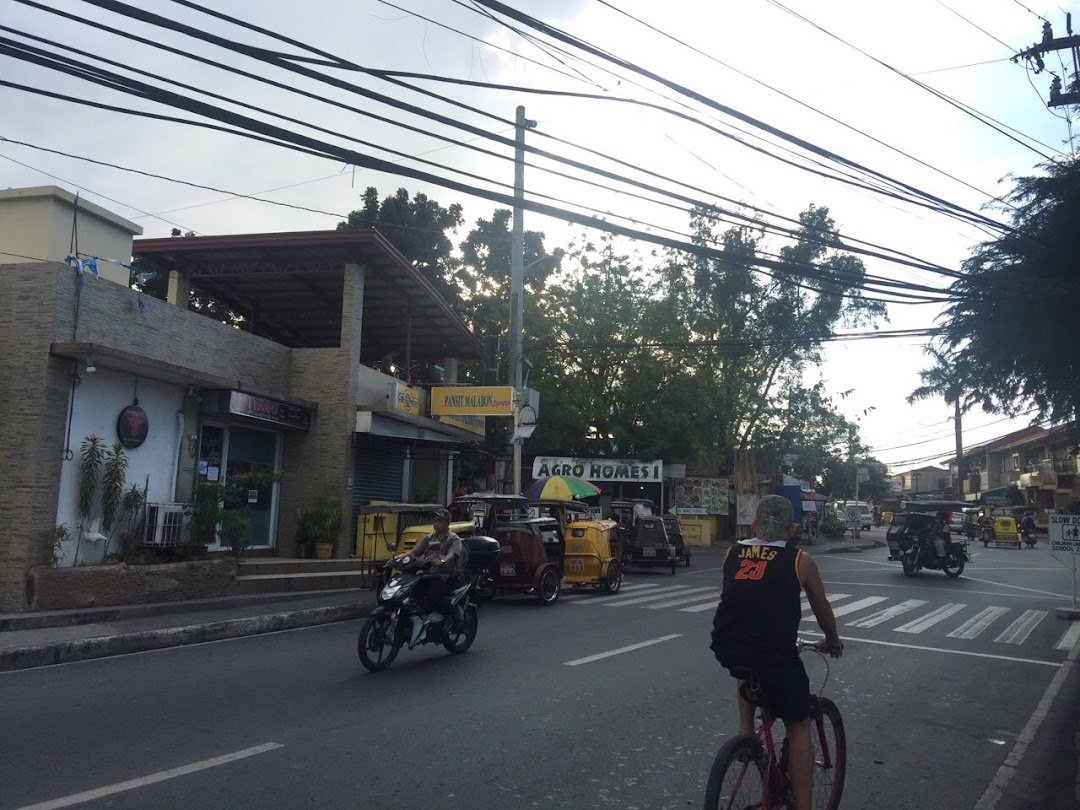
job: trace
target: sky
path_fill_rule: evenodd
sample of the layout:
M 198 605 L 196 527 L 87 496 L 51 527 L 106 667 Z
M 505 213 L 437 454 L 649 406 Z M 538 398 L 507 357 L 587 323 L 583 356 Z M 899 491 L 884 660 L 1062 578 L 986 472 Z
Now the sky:
M 525 192 L 529 199 L 678 240 L 687 234 L 687 203 L 664 195 L 670 192 L 737 211 L 794 218 L 811 204 L 828 207 L 843 236 L 953 270 L 994 231 L 837 179 L 851 171 L 782 139 L 782 132 L 965 209 L 1004 222 L 1004 215 L 983 207 L 1012 187 L 1007 177 L 1038 173 L 1037 164 L 1069 150 L 1069 124 L 1044 104 L 1051 79 L 1009 59 L 1040 39 L 1044 17 L 1064 36 L 1066 12 L 1080 11 L 1080 1 L 1055 3 L 1010 0 L 911 0 L 907 3 L 670 0 L 662 5 L 640 0 L 515 0 L 507 4 L 622 60 L 618 65 L 564 44 L 562 53 L 518 24 L 484 16 L 467 0 L 306 0 L 232 0 L 207 6 L 367 68 L 449 78 L 457 83 L 402 76 L 397 82 L 336 66 L 291 63 L 386 96 L 373 98 L 76 0 L 53 0 L 46 5 L 79 19 L 60 17 L 16 0 L 0 0 L 0 36 L 106 68 L 154 84 L 323 141 L 499 194 L 510 194 L 512 148 L 484 134 L 513 138 L 514 109 L 521 104 L 537 126 L 526 135 L 528 144 L 655 187 L 646 191 L 538 156 L 527 157 Z M 385 196 L 400 187 L 464 206 L 466 223 L 456 241 L 498 204 L 461 191 L 184 123 L 140 117 L 0 85 L 0 189 L 56 183 L 142 225 L 145 236 L 167 236 L 174 227 L 205 234 L 333 229 L 372 184 Z M 822 378 L 840 412 L 858 422 L 863 442 L 896 473 L 948 457 L 954 449 L 951 410 L 942 400 L 905 403 L 927 365 L 924 337 L 830 342 L 823 367 L 808 374 L 807 383 Z M 0 53 L 0 80 L 107 105 L 200 121 L 198 116 Z M 286 44 L 172 0 L 129 0 L 133 6 L 246 45 L 311 56 L 297 44 Z M 884 330 L 933 328 L 942 309 L 938 303 L 890 303 Z M 870 274 L 944 291 L 950 280 L 939 273 L 865 257 Z M 964 444 L 987 441 L 1029 423 L 977 412 L 964 417 Z M 545 232 L 549 250 L 590 232 L 561 218 L 526 212 L 525 228 Z M 220 189 L 220 194 L 44 151 L 14 141 Z M 176 50 L 168 51 L 92 27 L 92 20 Z M 713 106 L 632 70 L 633 65 L 706 98 Z M 287 85 L 279 88 L 228 71 L 229 66 Z M 645 256 L 659 247 L 639 240 L 629 246 Z M 683 113 L 679 116 L 618 99 L 632 99 Z M 539 92 L 552 90 L 601 96 L 581 99 Z M 252 195 L 297 207 L 263 203 L 235 195 Z M 1064 66 L 1051 57 L 1046 67 L 1062 76 Z M 443 122 L 416 113 L 415 107 L 440 114 Z M 469 86 L 461 82 L 507 85 L 509 89 Z M 771 236 L 769 251 L 785 243 Z

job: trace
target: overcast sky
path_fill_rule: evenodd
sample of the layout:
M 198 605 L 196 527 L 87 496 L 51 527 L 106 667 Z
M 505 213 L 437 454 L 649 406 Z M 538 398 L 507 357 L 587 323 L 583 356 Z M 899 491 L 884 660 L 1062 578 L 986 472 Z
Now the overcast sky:
M 1006 176 L 1033 173 L 1038 162 L 1067 150 L 1068 124 L 1044 105 L 1050 80 L 1008 59 L 1041 38 L 1042 14 L 1064 36 L 1065 14 L 1080 4 L 1008 0 L 912 0 L 906 3 L 786 0 L 783 5 L 820 27 L 816 28 L 769 0 L 644 2 L 637 0 L 513 0 L 509 5 L 729 108 L 973 212 L 1009 188 Z M 353 70 L 313 67 L 333 77 L 507 137 L 518 104 L 539 124 L 528 140 L 543 149 L 708 202 L 738 201 L 789 218 L 813 204 L 827 206 L 843 234 L 954 270 L 988 232 L 940 213 L 811 173 L 806 151 L 596 56 L 543 48 L 456 0 L 332 1 L 232 0 L 208 5 L 365 67 L 428 74 L 461 80 L 602 95 L 610 100 L 580 99 L 406 79 L 410 84 L 451 98 L 449 103 Z M 325 212 L 301 211 L 180 185 L 0 141 L 0 188 L 57 183 L 141 224 L 147 236 L 166 236 L 174 226 L 204 234 L 329 229 L 358 204 L 358 194 L 372 184 L 384 195 L 401 186 L 466 208 L 466 227 L 491 213 L 496 204 L 467 194 L 208 129 L 143 118 L 0 87 L 0 136 L 109 163 Z M 210 66 L 9 0 L 0 0 L 2 24 L 55 44 L 0 34 L 123 73 L 90 57 L 99 56 L 191 86 L 172 90 L 334 144 L 500 194 L 513 182 L 511 149 L 482 137 L 206 43 L 73 0 L 51 0 L 47 5 L 211 60 Z M 951 411 L 940 400 L 909 406 L 903 399 L 919 382 L 924 338 L 832 343 L 822 373 L 842 412 L 859 420 L 864 439 L 896 472 L 952 453 Z M 687 231 L 686 206 L 638 189 L 648 200 L 595 187 L 595 175 L 586 184 L 551 175 L 546 168 L 584 176 L 576 170 L 531 156 L 525 184 L 534 199 L 663 235 Z M 197 117 L 0 54 L 0 79 L 115 106 L 201 120 Z M 303 51 L 167 0 L 132 0 L 133 5 L 239 42 L 295 53 Z M 943 289 L 949 280 L 934 273 L 867 258 L 871 274 Z M 983 442 L 1027 423 L 974 413 L 965 420 L 965 443 Z M 886 329 L 933 327 L 938 306 L 891 304 Z M 549 249 L 569 242 L 582 228 L 528 212 L 525 227 L 547 232 Z M 873 57 L 994 120 L 1000 132 L 869 58 Z M 212 66 L 229 65 L 313 93 L 312 99 Z M 296 119 L 292 123 L 196 93 L 205 90 Z M 629 97 L 686 113 L 698 123 L 613 99 Z M 812 168 L 837 176 L 842 167 L 820 157 Z M 388 123 L 336 106 L 333 101 L 384 117 Z M 648 177 L 604 155 L 671 179 Z M 388 153 L 387 149 L 438 163 L 436 167 Z M 661 30 L 654 32 L 611 6 Z M 1053 58 L 1047 69 L 1064 74 Z

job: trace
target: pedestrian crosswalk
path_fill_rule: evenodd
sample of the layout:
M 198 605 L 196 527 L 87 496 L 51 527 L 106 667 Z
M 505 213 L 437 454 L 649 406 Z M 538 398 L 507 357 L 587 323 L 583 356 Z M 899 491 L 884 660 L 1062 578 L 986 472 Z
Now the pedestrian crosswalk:
M 1037 631 L 1050 613 L 1046 610 L 1001 606 L 977 608 L 964 603 L 950 602 L 936 605 L 925 599 L 903 599 L 877 595 L 856 597 L 846 593 L 829 593 L 829 600 L 840 626 L 863 630 L 874 628 L 913 636 L 931 632 L 944 633 L 945 638 L 968 641 L 984 637 L 994 644 L 1019 646 L 1038 635 Z M 560 601 L 603 608 L 625 608 L 657 611 L 667 609 L 685 613 L 697 613 L 715 610 L 722 589 L 714 586 L 669 585 L 645 582 L 624 584 L 619 593 L 613 596 L 599 597 L 595 591 L 562 593 Z M 1080 644 L 1080 622 L 1073 622 L 1066 627 L 1052 649 L 1068 651 Z M 802 599 L 802 621 L 812 623 L 816 621 L 805 595 Z

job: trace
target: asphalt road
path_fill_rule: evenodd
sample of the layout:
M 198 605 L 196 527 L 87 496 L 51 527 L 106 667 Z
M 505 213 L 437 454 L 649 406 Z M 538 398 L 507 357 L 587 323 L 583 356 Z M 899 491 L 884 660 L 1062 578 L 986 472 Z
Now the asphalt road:
M 358 622 L 0 674 L 0 807 L 221 808 L 617 808 L 650 810 L 699 807 L 712 757 L 736 725 L 733 684 L 708 651 L 708 630 L 720 583 L 717 554 L 701 553 L 676 575 L 634 568 L 618 596 L 565 595 L 549 609 L 526 597 L 501 598 L 482 608 L 478 638 L 470 653 L 454 657 L 430 645 L 402 653 L 389 672 L 368 675 L 355 656 Z M 1071 580 L 1042 545 L 1035 550 L 973 548 L 975 558 L 959 581 L 931 571 L 909 580 L 881 551 L 818 557 L 847 645 L 844 659 L 833 662 L 826 683 L 824 661 L 807 658 L 811 681 L 839 704 L 847 726 L 849 759 L 844 808 L 976 808 L 1076 808 L 1076 737 L 1080 678 L 1069 663 L 1079 647 L 1052 609 L 1067 602 Z

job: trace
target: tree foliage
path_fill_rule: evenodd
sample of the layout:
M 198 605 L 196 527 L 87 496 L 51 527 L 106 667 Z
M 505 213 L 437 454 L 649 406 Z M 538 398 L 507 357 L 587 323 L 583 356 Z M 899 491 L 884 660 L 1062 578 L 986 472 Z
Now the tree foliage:
M 985 409 L 1015 415 L 1034 406 L 1038 418 L 1073 422 L 1080 414 L 1080 361 L 1071 311 L 1080 296 L 1080 274 L 1076 271 L 1080 237 L 1080 158 L 1067 156 L 1042 165 L 1045 175 L 1015 178 L 1014 188 L 999 206 L 1011 214 L 1011 227 L 998 238 L 981 244 L 963 264 L 964 276 L 950 286 L 956 301 L 945 311 L 942 344 L 944 362 L 960 372 L 968 395 Z

